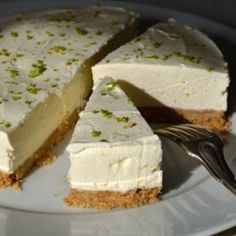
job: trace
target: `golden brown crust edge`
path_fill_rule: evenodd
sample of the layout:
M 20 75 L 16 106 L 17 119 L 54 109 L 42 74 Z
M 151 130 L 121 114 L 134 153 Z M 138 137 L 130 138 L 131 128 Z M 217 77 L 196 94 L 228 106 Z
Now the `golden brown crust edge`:
M 142 114 L 148 121 L 153 122 L 157 122 L 184 123 L 189 123 L 203 126 L 211 129 L 217 132 L 222 133 L 228 133 L 230 129 L 230 120 L 226 113 L 223 111 L 217 111 L 205 110 L 201 111 L 189 110 L 174 109 L 166 107 L 162 106 L 164 107 L 143 107 L 139 108 L 139 109 Z
M 68 196 L 64 199 L 64 203 L 68 206 L 72 207 L 85 208 L 93 208 L 103 210 L 109 210 L 115 208 L 131 208 L 141 206 L 148 203 L 158 202 L 158 194 L 161 190 L 161 187 L 154 187 L 156 188 L 141 189 L 131 190 L 125 193 L 112 191 L 79 191 L 74 189 L 70 189 Z
M 51 153 L 52 148 L 62 139 L 63 139 L 68 130 L 75 124 L 78 119 L 78 113 L 76 109 L 72 114 L 67 117 L 62 123 L 51 135 L 43 145 L 29 158 L 14 172 L 10 174 L 6 172 L 0 171 L 0 188 L 8 187 L 12 186 L 19 186 L 21 182 L 23 177 L 32 170 L 33 167 L 36 166 L 48 164 L 52 162 L 53 161 L 53 157 Z

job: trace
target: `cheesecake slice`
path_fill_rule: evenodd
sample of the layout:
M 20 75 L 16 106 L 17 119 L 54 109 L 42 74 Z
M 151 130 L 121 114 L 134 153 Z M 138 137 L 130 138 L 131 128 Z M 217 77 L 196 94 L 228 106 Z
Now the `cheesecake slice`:
M 68 176 L 71 189 L 67 198 L 65 198 L 65 203 L 70 206 L 77 207 L 105 209 L 117 208 L 127 208 L 139 206 L 157 200 L 157 195 L 160 191 L 162 187 L 162 172 L 160 168 L 160 164 L 162 159 L 162 152 L 160 140 L 153 132 L 131 101 L 119 87 L 113 79 L 107 77 L 102 80 L 93 91 L 84 111 L 80 112 L 80 119 L 76 125 L 71 141 L 67 148 L 71 164 Z
M 10 186 L 20 181 L 25 174 L 40 160 L 48 157 L 51 149 L 64 135 L 67 131 L 78 119 L 78 112 L 84 105 L 84 101 L 90 93 L 92 88 L 91 67 L 109 52 L 134 36 L 136 31 L 137 14 L 121 8 L 102 6 L 90 6 L 79 9 L 69 9 L 47 10 L 19 15 L 0 19 L 0 67 L 1 71 L 0 90 L 0 187 Z
M 188 122 L 203 125 L 214 129 L 218 131 L 225 131 L 229 129 L 226 115 L 227 107 L 227 90 L 229 83 L 229 78 L 226 64 L 220 51 L 212 40 L 203 33 L 198 30 L 186 25 L 181 24 L 173 20 L 169 20 L 168 22 L 160 23 L 153 26 L 137 38 L 119 48 L 111 53 L 99 63 L 92 68 L 93 73 L 93 77 L 95 84 L 105 76 L 110 76 L 118 81 L 120 85 L 147 119 L 169 122 Z

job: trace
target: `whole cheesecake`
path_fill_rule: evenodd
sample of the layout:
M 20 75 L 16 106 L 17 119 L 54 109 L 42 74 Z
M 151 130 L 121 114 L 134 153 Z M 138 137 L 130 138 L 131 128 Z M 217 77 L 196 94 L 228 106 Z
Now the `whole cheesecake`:
M 67 131 L 78 119 L 78 114 L 91 91 L 92 84 L 91 71 L 91 66 L 111 51 L 134 36 L 136 31 L 137 14 L 120 8 L 101 6 L 90 6 L 79 9 L 47 10 L 32 13 L 28 13 L 0 19 L 0 67 L 1 71 L 0 90 L 0 186 L 5 187 L 18 183 L 27 172 L 40 160 L 48 158 L 51 149 L 64 135 Z
M 112 78 L 103 78 L 100 84 L 96 86 L 84 110 L 80 114 L 80 118 L 76 125 L 71 141 L 67 148 L 70 160 L 69 180 L 71 189 L 69 194 L 65 201 L 66 205 L 77 207 L 85 207 L 103 209 L 136 207 L 157 200 L 157 196 L 162 187 L 162 171 L 160 168 L 162 157 L 162 150 L 160 140 L 152 131 L 147 123 L 129 99 Z
M 117 80 L 122 88 L 141 111 L 144 116 L 149 120 L 180 123 L 178 122 L 185 122 L 203 125 L 220 132 L 228 131 L 229 127 L 229 123 L 226 115 L 227 107 L 227 89 L 229 85 L 229 78 L 226 64 L 220 51 L 212 40 L 203 33 L 198 30 L 186 25 L 181 24 L 172 19 L 166 22 L 157 24 L 151 27 L 141 35 L 111 53 L 99 63 L 92 67 L 94 83 L 98 83 L 100 79 L 106 76 L 110 76 Z

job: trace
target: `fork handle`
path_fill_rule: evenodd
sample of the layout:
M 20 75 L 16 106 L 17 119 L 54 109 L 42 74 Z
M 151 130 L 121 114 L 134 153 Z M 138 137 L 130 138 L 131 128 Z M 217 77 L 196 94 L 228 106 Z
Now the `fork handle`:
M 177 132 L 168 132 L 168 129 L 153 129 L 154 133 L 160 135 L 173 141 L 177 144 L 184 149 L 184 150 L 188 155 L 197 159 L 201 162 L 208 171 L 216 180 L 220 182 L 232 192 L 236 195 L 236 181 L 234 175 L 228 166 L 225 160 L 223 152 L 223 143 L 220 138 L 216 135 L 214 135 L 214 141 L 198 140 L 198 142 L 189 140 L 185 141 L 181 138 Z

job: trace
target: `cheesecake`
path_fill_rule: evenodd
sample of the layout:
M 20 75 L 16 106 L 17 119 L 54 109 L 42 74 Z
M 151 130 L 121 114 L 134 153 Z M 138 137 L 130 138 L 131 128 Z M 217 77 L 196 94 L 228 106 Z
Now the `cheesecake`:
M 136 33 L 138 15 L 122 8 L 103 6 L 89 6 L 78 9 L 66 9 L 44 10 L 31 13 L 25 13 L 0 19 L 0 67 L 1 71 L 0 90 L 0 187 L 12 186 L 20 181 L 40 160 L 45 161 L 50 155 L 51 148 L 62 139 L 68 130 L 78 119 L 78 112 L 83 108 L 85 101 L 91 92 L 92 87 L 91 66 L 103 58 L 106 54 L 133 37 Z
M 157 24 L 149 28 L 141 35 L 112 52 L 99 63 L 92 67 L 94 83 L 97 84 L 105 76 L 110 76 L 116 80 L 147 119 L 151 121 L 161 121 L 175 123 L 186 122 L 206 126 L 220 132 L 228 131 L 229 125 L 226 113 L 227 109 L 227 89 L 229 85 L 229 77 L 226 63 L 221 52 L 214 42 L 206 35 L 202 32 L 196 29 L 170 19 L 169 21 Z
M 104 209 L 136 207 L 157 200 L 157 196 L 162 187 L 162 171 L 160 167 L 162 156 L 162 151 L 160 139 L 154 133 L 132 102 L 113 79 L 107 77 L 102 79 L 100 83 L 96 85 L 88 102 L 84 110 L 80 114 L 80 118 L 76 125 L 72 138 L 67 148 L 67 150 L 70 160 L 70 168 L 68 176 L 71 190 L 69 194 L 64 200 L 67 205 L 75 207 Z

